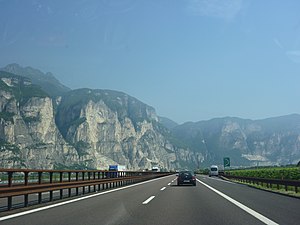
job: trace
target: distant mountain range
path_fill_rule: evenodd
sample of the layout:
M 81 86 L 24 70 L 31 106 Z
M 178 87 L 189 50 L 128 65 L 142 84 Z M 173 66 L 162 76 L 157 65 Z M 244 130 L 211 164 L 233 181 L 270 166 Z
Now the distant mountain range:
M 277 165 L 296 164 L 300 158 L 300 115 L 296 114 L 291 115 L 261 120 L 249 120 L 229 117 L 214 119 L 207 121 L 202 121 L 194 123 L 186 123 L 173 128 L 172 133 L 179 139 L 185 143 L 192 152 L 199 152 L 207 157 L 205 160 L 211 163 L 217 163 L 222 164 L 223 157 L 231 157 L 234 166 L 246 165 Z
M 212 164 L 222 165 L 223 157 L 231 157 L 231 166 L 275 165 L 294 164 L 300 160 L 300 115 L 296 114 L 262 120 L 250 120 L 230 117 L 213 119 L 208 121 L 192 122 L 185 123 L 180 125 L 170 119 L 157 116 L 154 108 L 143 103 L 137 99 L 119 91 L 83 89 L 72 90 L 59 82 L 51 73 L 44 73 L 36 69 L 29 67 L 24 68 L 16 64 L 11 64 L 1 69 L 0 76 L 0 167 L 13 168 L 45 168 L 50 169 L 75 168 L 79 169 L 88 168 L 107 169 L 109 164 L 119 164 L 126 165 L 129 170 L 150 169 L 154 166 L 158 166 L 164 169 L 176 169 L 206 167 Z
M 13 63 L 15 64 L 10 64 L 4 67 L 5 68 L 0 68 L 0 71 L 5 71 L 13 74 L 18 75 L 29 78 L 33 84 L 35 84 L 39 86 L 44 90 L 51 96 L 59 96 L 71 90 L 71 89 L 62 84 L 56 79 L 52 73 L 48 72 L 49 73 L 44 73 L 37 69 L 35 69 L 31 67 L 21 67 L 20 65 Z

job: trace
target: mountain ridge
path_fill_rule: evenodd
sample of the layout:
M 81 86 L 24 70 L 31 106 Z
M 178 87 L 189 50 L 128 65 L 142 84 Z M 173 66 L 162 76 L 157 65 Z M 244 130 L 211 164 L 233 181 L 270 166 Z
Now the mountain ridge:
M 27 66 L 28 67 L 23 67 L 16 63 L 11 63 L 13 64 L 9 64 L 2 68 L 0 68 L 0 71 L 10 72 L 10 73 L 29 78 L 32 82 L 32 83 L 40 86 L 49 94 L 54 97 L 61 95 L 71 89 L 60 83 L 53 74 L 49 72 L 45 73 L 37 69 Z
M 294 114 L 257 120 L 245 119 L 234 117 L 226 117 L 179 124 L 167 118 L 158 116 L 154 108 L 127 94 L 119 91 L 83 88 L 72 90 L 65 88 L 61 89 L 60 95 L 49 94 L 49 90 L 45 88 L 54 85 L 56 91 L 61 85 L 52 74 L 37 73 L 34 79 L 43 74 L 51 79 L 43 79 L 43 86 L 39 86 L 36 82 L 32 82 L 29 75 L 24 77 L 1 71 L 0 79 L 0 166 L 5 167 L 40 168 L 107 168 L 108 164 L 124 164 L 131 169 L 151 169 L 153 165 L 168 169 L 205 167 L 211 164 L 222 164 L 223 157 L 231 157 L 233 166 L 276 165 L 295 163 L 300 160 L 300 114 Z M 32 67 L 26 71 L 36 71 Z

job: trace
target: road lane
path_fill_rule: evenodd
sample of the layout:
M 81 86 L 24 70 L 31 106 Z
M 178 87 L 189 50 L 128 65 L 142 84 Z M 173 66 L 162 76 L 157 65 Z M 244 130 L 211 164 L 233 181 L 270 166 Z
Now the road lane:
M 146 225 L 155 224 L 170 224 L 174 225 L 178 224 L 214 224 L 231 225 L 235 224 L 252 225 L 264 224 L 256 218 L 230 202 L 201 183 L 197 182 L 197 186 L 176 186 L 176 176 L 169 176 L 139 185 L 128 187 L 124 189 L 96 196 L 91 198 L 23 216 L 3 221 L 0 224 L 7 225 L 18 224 L 27 225 L 44 224 L 42 225 L 62 224 L 83 225 L 104 224 L 112 225 L 116 224 L 121 225 L 133 225 L 142 224 Z M 250 188 L 246 186 L 201 176 L 198 176 L 198 179 L 216 189 L 276 222 L 280 224 L 299 224 L 294 221 L 300 221 L 300 215 L 288 212 L 292 207 L 298 206 L 295 210 L 299 210 L 300 200 L 282 196 L 278 198 L 271 193 Z M 283 203 L 288 205 L 279 208 L 275 206 Z M 265 202 L 273 198 L 272 206 Z M 267 213 L 274 210 L 282 210 L 271 214 Z M 263 206 L 252 204 L 256 202 L 260 204 L 264 203 Z M 294 218 L 285 218 L 290 215 Z M 265 207 L 269 209 L 260 210 Z M 143 204 L 146 200 L 148 204 Z M 257 196 L 262 199 L 256 199 Z M 274 214 L 279 215 L 274 217 Z
M 131 185 L 124 188 L 124 187 L 109 191 L 111 193 L 100 195 L 91 198 L 53 208 L 19 217 L 3 221 L 1 221 L 1 224 L 15 224 L 30 225 L 41 224 L 45 225 L 62 224 L 82 225 L 83 224 L 121 224 L 124 219 L 131 218 L 137 208 L 142 206 L 142 202 L 150 196 L 156 195 L 160 192 L 160 188 L 166 185 L 175 176 L 171 176 L 158 179 L 156 179 L 149 182 L 144 182 L 143 184 Z
M 219 178 L 210 178 L 206 176 L 198 176 L 198 180 L 199 179 L 214 188 L 236 200 L 252 209 L 275 221 L 280 224 L 299 224 L 300 218 L 300 199 L 269 192 L 253 188 L 243 184 L 234 183 L 222 180 Z
M 142 208 L 138 208 L 135 212 L 135 216 L 126 221 L 121 225 L 134 225 L 143 224 L 147 225 L 164 224 L 180 225 L 184 224 L 193 225 L 199 224 L 214 225 L 218 224 L 227 225 L 239 224 L 252 225 L 258 225 L 263 224 L 252 216 L 227 201 L 198 183 L 197 186 L 177 186 L 175 181 L 167 189 L 148 204 Z

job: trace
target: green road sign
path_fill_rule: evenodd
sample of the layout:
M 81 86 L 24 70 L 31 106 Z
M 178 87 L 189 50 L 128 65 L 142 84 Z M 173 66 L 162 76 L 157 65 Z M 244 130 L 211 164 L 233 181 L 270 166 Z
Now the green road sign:
M 224 169 L 226 167 L 230 167 L 230 158 L 228 157 L 224 157 L 223 159 L 224 165 Z

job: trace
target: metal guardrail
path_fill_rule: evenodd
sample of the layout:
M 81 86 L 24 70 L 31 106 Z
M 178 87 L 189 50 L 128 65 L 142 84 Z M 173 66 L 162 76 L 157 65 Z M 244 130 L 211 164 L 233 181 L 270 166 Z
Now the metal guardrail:
M 79 189 L 81 189 L 81 194 L 86 194 L 86 187 L 88 187 L 87 193 L 94 192 L 102 190 L 126 185 L 172 174 L 165 172 L 154 172 L 150 171 L 146 172 L 134 171 L 114 171 L 92 170 L 40 170 L 18 169 L 0 169 L 0 174 L 5 175 L 5 181 L 0 182 L 0 198 L 7 198 L 7 210 L 11 210 L 13 207 L 13 197 L 20 196 L 24 196 L 24 201 L 23 206 L 25 207 L 29 206 L 29 195 L 34 194 L 38 194 L 38 204 L 42 203 L 42 193 L 49 193 L 49 201 L 54 201 L 53 194 L 54 191 L 59 191 L 59 199 L 63 199 L 64 195 L 63 194 L 64 190 L 68 190 L 67 198 L 72 196 L 72 188 L 75 193 L 74 197 L 79 195 Z
M 275 184 L 278 190 L 280 187 L 280 185 L 284 186 L 286 191 L 288 191 L 288 188 L 289 186 L 294 187 L 295 192 L 298 193 L 298 189 L 300 186 L 300 180 L 287 180 L 275 179 L 257 178 L 251 177 L 235 176 L 227 174 L 223 174 L 222 176 L 227 178 L 230 179 L 234 179 L 243 182 L 255 184 L 259 185 L 260 183 L 261 185 L 266 184 L 268 189 L 273 187 Z

